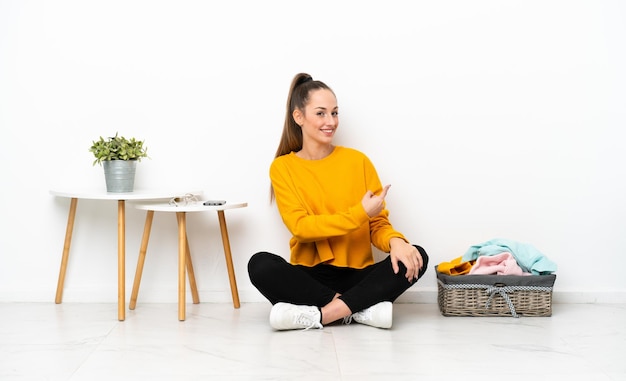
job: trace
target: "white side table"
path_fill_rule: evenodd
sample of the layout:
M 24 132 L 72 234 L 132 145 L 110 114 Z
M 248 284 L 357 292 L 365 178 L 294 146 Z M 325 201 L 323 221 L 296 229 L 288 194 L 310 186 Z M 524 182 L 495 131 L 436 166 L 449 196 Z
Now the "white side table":
M 118 209 L 118 320 L 122 321 L 125 320 L 125 201 L 130 200 L 138 201 L 143 200 L 160 200 L 183 196 L 187 193 L 190 193 L 201 196 L 202 192 L 188 192 L 157 190 L 137 190 L 133 192 L 123 193 L 110 193 L 105 190 L 56 190 L 49 190 L 52 195 L 71 199 L 61 264 L 56 293 L 55 303 L 60 304 L 62 301 L 63 288 L 69 255 L 72 235 L 78 199 L 105 200 L 110 200 L 117 201 Z
M 178 252 L 179 256 L 178 267 L 178 319 L 182 321 L 186 319 L 185 304 L 186 289 L 185 291 L 186 280 L 185 276 L 187 270 L 194 304 L 198 304 L 199 300 L 187 237 L 186 226 L 186 213 L 193 212 L 199 212 L 216 211 L 218 216 L 221 234 L 234 308 L 239 308 L 240 304 L 227 228 L 224 210 L 247 207 L 247 202 L 228 202 L 224 205 L 214 206 L 206 206 L 200 201 L 184 205 L 171 205 L 167 203 L 137 203 L 134 207 L 147 211 L 146 220 L 130 302 L 128 306 L 131 310 L 135 309 L 149 238 L 153 217 L 155 211 L 162 212 L 176 213 L 178 225 Z

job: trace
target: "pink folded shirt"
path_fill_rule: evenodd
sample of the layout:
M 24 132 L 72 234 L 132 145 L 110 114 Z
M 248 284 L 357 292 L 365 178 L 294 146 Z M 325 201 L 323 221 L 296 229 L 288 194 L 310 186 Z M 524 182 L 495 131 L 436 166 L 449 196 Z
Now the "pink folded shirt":
M 470 275 L 531 275 L 530 273 L 524 273 L 520 266 L 517 263 L 513 256 L 510 252 L 503 252 L 499 254 L 488 256 L 479 256 L 469 272 Z

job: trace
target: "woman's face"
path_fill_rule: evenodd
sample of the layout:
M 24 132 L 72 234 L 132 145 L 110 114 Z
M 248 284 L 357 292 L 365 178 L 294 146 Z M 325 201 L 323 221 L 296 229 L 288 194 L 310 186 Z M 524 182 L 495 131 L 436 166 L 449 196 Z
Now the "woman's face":
M 309 101 L 302 113 L 299 109 L 293 112 L 294 120 L 302 127 L 303 142 L 322 144 L 330 144 L 338 126 L 338 108 L 336 98 L 332 91 L 325 89 L 318 89 L 311 92 L 309 97 Z

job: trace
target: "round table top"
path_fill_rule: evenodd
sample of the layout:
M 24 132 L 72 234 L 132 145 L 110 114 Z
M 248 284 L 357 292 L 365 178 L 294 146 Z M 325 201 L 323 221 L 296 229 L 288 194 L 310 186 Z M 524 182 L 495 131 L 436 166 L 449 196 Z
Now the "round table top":
M 163 212 L 191 212 L 214 211 L 221 211 L 229 209 L 233 209 L 247 207 L 247 202 L 234 202 L 228 201 L 222 205 L 203 205 L 203 200 L 199 201 L 194 201 L 190 202 L 186 205 L 181 204 L 177 205 L 170 205 L 169 202 L 147 202 L 135 203 L 134 207 L 138 209 Z
M 114 192 L 108 192 L 103 189 L 61 189 L 49 190 L 52 195 L 60 197 L 85 199 L 104 200 L 156 200 L 169 199 L 173 197 L 179 197 L 189 193 L 200 197 L 203 193 L 202 191 L 192 191 L 149 189 L 138 189 L 132 192 L 122 192 L 118 193 Z

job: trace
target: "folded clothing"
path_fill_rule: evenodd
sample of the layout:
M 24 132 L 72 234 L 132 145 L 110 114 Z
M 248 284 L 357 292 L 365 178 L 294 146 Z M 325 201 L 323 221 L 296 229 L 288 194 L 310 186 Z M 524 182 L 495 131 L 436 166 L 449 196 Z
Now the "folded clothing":
M 462 257 L 458 257 L 448 262 L 441 262 L 437 267 L 437 271 L 449 275 L 462 275 L 469 274 L 472 267 L 475 261 L 462 261 Z
M 500 239 L 496 238 L 470 247 L 464 255 L 462 261 L 468 261 L 475 260 L 482 256 L 492 256 L 504 252 L 508 252 L 512 254 L 518 264 L 524 272 L 529 272 L 534 275 L 545 275 L 554 273 L 557 269 L 557 265 L 538 250 L 531 245 L 522 243 L 507 239 Z
M 481 256 L 477 258 L 475 263 L 472 267 L 469 272 L 470 275 L 530 275 L 532 274 L 523 271 L 516 261 L 512 254 L 508 252 L 501 253 L 490 256 Z

